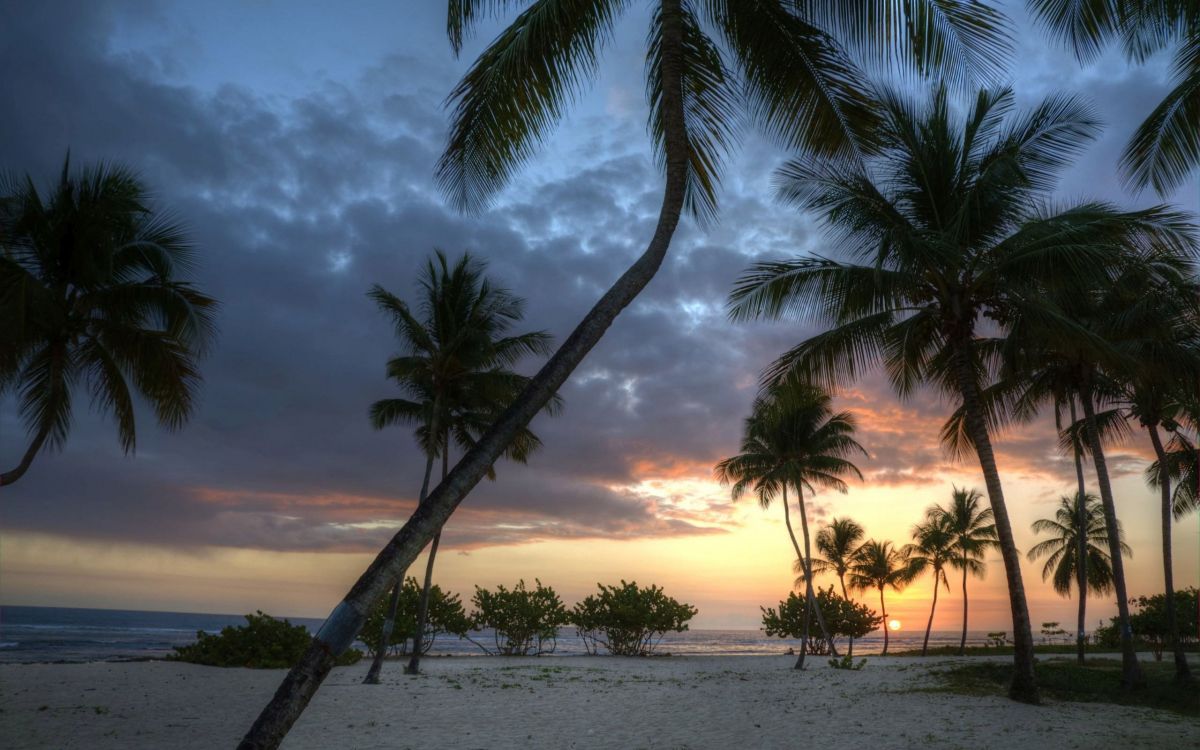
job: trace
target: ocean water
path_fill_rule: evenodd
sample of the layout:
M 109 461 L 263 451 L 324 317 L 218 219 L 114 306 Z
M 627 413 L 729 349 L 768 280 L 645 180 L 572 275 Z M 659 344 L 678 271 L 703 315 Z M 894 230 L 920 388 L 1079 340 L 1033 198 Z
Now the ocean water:
M 245 624 L 242 615 L 11 606 L 2 605 L 0 609 L 0 663 L 75 662 L 156 659 L 172 653 L 174 647 L 194 642 L 198 630 L 214 634 L 225 626 Z M 656 652 L 680 655 L 758 655 L 781 654 L 798 644 L 793 640 L 766 637 L 762 631 L 698 629 L 664 635 Z M 436 655 L 483 655 L 483 651 L 473 642 L 450 636 L 438 638 L 430 653 Z M 581 655 L 587 652 L 572 627 L 561 630 L 553 655 Z M 891 650 L 920 648 L 924 633 L 906 630 L 890 634 Z M 855 642 L 855 655 L 878 654 L 883 647 L 881 630 Z M 958 645 L 960 632 L 933 631 L 929 645 Z M 303 625 L 314 633 L 323 621 L 311 618 L 287 618 L 293 623 Z M 473 635 L 473 639 L 490 647 L 494 638 L 488 630 Z M 968 632 L 968 644 L 981 645 L 986 638 L 983 632 Z

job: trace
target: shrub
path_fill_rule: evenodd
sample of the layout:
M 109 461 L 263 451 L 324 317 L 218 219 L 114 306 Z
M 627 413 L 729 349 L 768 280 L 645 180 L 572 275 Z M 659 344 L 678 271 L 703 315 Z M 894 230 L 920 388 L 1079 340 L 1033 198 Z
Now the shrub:
M 175 648 L 176 652 L 167 659 L 218 667 L 275 668 L 288 668 L 298 662 L 313 638 L 303 626 L 293 625 L 286 619 L 280 620 L 259 612 L 245 615 L 248 624 L 241 626 L 226 626 L 217 636 L 198 630 L 196 643 Z M 337 664 L 342 666 L 355 663 L 363 656 L 361 651 L 351 649 L 338 658 Z
M 458 595 L 445 593 L 438 585 L 431 586 L 426 628 L 422 642 L 422 655 L 430 650 L 437 636 L 447 634 L 464 637 L 471 628 L 471 622 Z M 415 631 L 421 593 L 421 587 L 415 578 L 409 577 L 404 581 L 388 648 L 401 655 L 407 654 Z M 389 591 L 376 603 L 358 637 L 373 658 L 379 647 L 383 625 L 392 598 Z
M 991 647 L 1002 648 L 1011 643 L 1008 641 L 1006 631 L 995 631 L 986 633 L 986 645 Z
M 537 655 L 554 652 L 558 628 L 569 623 L 567 611 L 561 600 L 552 588 L 544 586 L 535 578 L 536 588 L 528 591 L 523 578 L 511 591 L 501 585 L 493 592 L 477 586 L 472 601 L 476 609 L 471 618 L 473 630 L 490 629 L 494 631 L 495 652 L 476 642 L 485 652 L 506 655 Z
M 1142 596 L 1130 600 L 1133 610 L 1130 615 L 1130 624 L 1137 646 L 1151 649 L 1156 660 L 1160 660 L 1168 643 L 1168 625 L 1166 617 L 1166 601 L 1165 592 L 1148 597 Z M 1185 647 L 1196 641 L 1200 603 L 1200 589 L 1190 587 L 1175 591 L 1176 619 L 1181 642 Z M 1095 641 L 1102 646 L 1115 648 L 1120 646 L 1119 618 L 1112 618 L 1110 625 L 1099 627 L 1094 634 Z
M 880 627 L 883 618 L 867 606 L 852 601 L 835 594 L 832 584 L 826 589 L 817 588 L 814 594 L 830 635 L 835 642 L 839 638 L 860 638 Z M 779 608 L 761 608 L 763 625 L 767 635 L 783 638 L 800 638 L 802 634 L 805 605 L 804 596 L 791 592 L 786 600 L 779 603 Z M 820 629 L 813 617 L 810 622 L 809 653 L 821 655 L 829 652 L 828 644 L 820 637 Z
M 662 588 L 651 585 L 645 588 L 638 587 L 636 583 L 622 580 L 620 586 L 606 586 L 598 583 L 599 593 L 588 596 L 577 604 L 570 617 L 589 654 L 596 654 L 601 645 L 615 655 L 638 656 L 649 656 L 666 632 L 682 632 L 688 629 L 687 621 L 696 615 L 697 609 L 665 595 Z

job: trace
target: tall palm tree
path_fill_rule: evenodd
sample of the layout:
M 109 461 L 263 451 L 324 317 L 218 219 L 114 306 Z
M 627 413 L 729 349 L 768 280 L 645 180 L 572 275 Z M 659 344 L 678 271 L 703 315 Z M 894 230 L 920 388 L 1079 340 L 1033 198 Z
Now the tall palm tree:
M 381 552 L 339 604 L 241 742 L 244 749 L 277 747 L 332 667 L 333 657 L 349 647 L 377 598 L 412 561 L 516 435 L 555 394 L 620 313 L 651 280 L 664 259 L 683 211 L 703 220 L 714 213 L 724 157 L 739 134 L 742 114 L 750 115 L 768 135 L 788 147 L 827 156 L 870 152 L 875 114 L 863 76 L 847 54 L 852 51 L 871 61 L 963 83 L 1000 70 L 1008 50 L 1005 19 L 996 10 L 973 0 L 890 0 L 883 9 L 854 3 L 795 3 L 784 0 L 653 0 L 646 67 L 650 130 L 665 178 L 658 223 L 645 251 L 588 312 L 556 353 Z M 485 0 L 450 0 L 447 29 L 455 51 L 481 18 L 517 7 L 526 8 L 484 51 L 450 96 L 453 110 L 449 143 L 437 169 L 440 184 L 459 207 L 481 209 L 536 148 L 565 111 L 565 106 L 597 72 L 601 52 L 630 0 L 536 0 L 526 3 Z
M 1174 394 L 1174 400 L 1179 406 L 1179 411 L 1170 427 L 1171 437 L 1165 448 L 1165 462 L 1157 459 L 1146 469 L 1145 478 L 1152 486 L 1159 487 L 1162 482 L 1173 482 L 1172 501 L 1173 516 L 1176 520 L 1200 508 L 1200 445 L 1200 395 L 1185 389 Z
M 1072 582 L 1078 590 L 1079 572 L 1085 571 L 1087 589 L 1079 591 L 1078 620 L 1083 623 L 1085 617 L 1087 591 L 1105 595 L 1113 591 L 1114 579 L 1104 510 L 1098 497 L 1077 494 L 1070 496 L 1062 496 L 1053 519 L 1039 519 L 1031 526 L 1035 533 L 1051 535 L 1028 550 L 1028 560 L 1033 561 L 1043 557 L 1047 558 L 1042 571 L 1042 580 L 1051 580 L 1055 591 L 1065 597 L 1070 597 Z M 1131 549 L 1122 541 L 1120 547 L 1125 555 L 1132 554 Z M 1082 542 L 1085 553 L 1083 557 L 1078 554 Z M 1079 523 L 1080 517 L 1086 518 L 1084 526 Z
M 201 380 L 198 364 L 214 334 L 215 300 L 197 290 L 186 278 L 195 263 L 195 253 L 182 228 L 152 206 L 147 189 L 138 177 L 123 167 L 100 164 L 72 173 L 68 156 L 56 185 L 43 195 L 29 176 L 0 179 L 0 382 L 0 395 L 14 389 L 29 436 L 28 446 L 15 467 L 0 474 L 0 487 L 21 479 L 43 448 L 61 448 L 67 440 L 73 416 L 72 392 L 83 380 L 95 406 L 114 415 L 121 448 L 129 454 L 136 449 L 135 392 L 151 406 L 159 424 L 172 430 L 181 427 L 191 415 Z
M 865 531 L 862 526 L 852 519 L 835 517 L 830 520 L 829 524 L 818 531 L 814 542 L 819 555 L 812 558 L 810 562 L 813 576 L 831 572 L 838 578 L 843 598 L 849 600 L 845 577 L 853 559 L 854 554 L 865 535 Z M 796 574 L 800 574 L 796 585 L 805 585 L 806 577 L 803 562 L 799 558 L 794 564 Z M 848 643 L 847 654 L 852 657 L 854 640 L 851 636 Z
M 943 518 L 953 537 L 953 556 L 950 561 L 951 567 L 962 571 L 963 623 L 959 654 L 964 655 L 968 621 L 968 603 L 967 584 L 968 574 L 982 579 L 988 570 L 983 558 L 987 551 L 1000 545 L 998 538 L 993 508 L 981 508 L 982 495 L 978 490 L 953 487 L 950 504 L 946 507 L 936 507 L 929 509 L 932 514 Z
M 754 402 L 751 416 L 747 419 L 740 454 L 719 462 L 715 468 L 716 477 L 724 484 L 732 484 L 732 495 L 735 500 L 752 490 L 765 510 L 777 496 L 781 498 L 786 526 L 798 561 L 804 566 L 807 605 L 796 669 L 803 669 L 807 650 L 810 612 L 815 611 L 824 637 L 833 649 L 833 643 L 816 603 L 812 583 L 811 549 L 804 492 L 814 492 L 816 486 L 846 492 L 845 475 L 863 476 L 849 458 L 856 453 L 866 456 L 866 450 L 854 439 L 855 419 L 847 412 L 833 413 L 832 400 L 826 392 L 800 380 L 789 378 L 776 383 Z M 801 519 L 803 551 L 791 525 L 787 496 L 789 485 L 795 490 Z
M 451 437 L 467 450 L 529 380 L 509 369 L 524 356 L 548 354 L 551 336 L 543 331 L 506 335 L 523 316 L 524 301 L 490 282 L 485 275 L 486 263 L 465 253 L 452 266 L 443 252 L 436 249 L 419 276 L 420 299 L 419 318 L 404 301 L 376 284 L 368 294 L 391 319 L 404 352 L 387 362 L 387 374 L 408 397 L 383 399 L 372 404 L 369 417 L 376 430 L 399 424 L 416 425 L 415 436 L 427 460 L 418 503 L 425 501 L 434 461 L 440 455 L 446 476 Z M 440 540 L 440 529 L 431 542 L 408 672 L 418 672 L 434 564 Z M 541 442 L 525 427 L 505 452 L 505 457 L 524 463 Z M 394 583 L 390 606 L 383 624 L 383 644 L 390 640 L 402 582 Z M 386 649 L 380 648 L 363 682 L 377 685 Z M 556 399 L 547 404 L 556 408 Z
M 1029 5 L 1051 31 L 1069 43 L 1078 58 L 1085 62 L 1096 58 L 1111 39 L 1120 38 L 1127 59 L 1140 62 L 1173 45 L 1177 45 L 1172 63 L 1173 87 L 1135 132 L 1122 155 L 1121 166 L 1132 186 L 1140 188 L 1150 185 L 1160 194 L 1165 195 L 1183 182 L 1200 163 L 1200 4 L 1192 0 L 1128 0 L 1124 2 L 1064 0 L 1029 0 Z
M 878 155 L 864 164 L 802 156 L 786 164 L 777 175 L 783 199 L 820 214 L 851 262 L 815 257 L 757 264 L 739 279 L 729 299 L 733 319 L 794 317 L 831 326 L 781 356 L 771 375 L 797 371 L 822 384 L 843 382 L 878 364 L 883 364 L 895 390 L 903 397 L 929 383 L 959 404 L 964 443 L 977 456 L 993 510 L 1007 579 L 1014 634 L 1014 670 L 1010 697 L 1037 702 L 1032 633 L 1016 544 L 991 441 L 997 417 L 981 395 L 996 366 L 1000 345 L 979 335 L 980 320 L 989 319 L 1001 332 L 1022 317 L 1041 314 L 1046 287 L 1086 288 L 1105 274 L 1127 245 L 1177 239 L 1179 215 L 1162 206 L 1129 213 L 1101 203 L 1084 203 L 1061 210 L 1045 208 L 1055 175 L 1099 130 L 1089 108 L 1073 98 L 1049 97 L 1023 116 L 1014 116 L 1011 90 L 981 91 L 962 119 L 952 115 L 948 95 L 943 88 L 926 104 L 911 103 L 896 93 L 881 94 Z
M 918 576 L 926 570 L 931 572 L 933 579 L 933 594 L 931 608 L 922 648 L 922 656 L 926 656 L 930 634 L 938 597 L 939 584 L 948 591 L 949 585 L 945 570 L 946 566 L 953 563 L 956 553 L 956 535 L 950 525 L 949 518 L 938 509 L 932 508 L 927 512 L 925 521 L 914 526 L 911 533 L 914 541 L 902 548 L 901 553 L 906 558 L 914 576 Z
M 878 588 L 883 621 L 884 645 L 882 655 L 886 656 L 889 648 L 889 635 L 888 618 L 884 595 L 886 587 L 899 592 L 913 579 L 914 573 L 902 551 L 894 548 L 891 542 L 872 539 L 865 542 L 858 548 L 849 571 L 849 580 L 851 588 L 862 591 Z

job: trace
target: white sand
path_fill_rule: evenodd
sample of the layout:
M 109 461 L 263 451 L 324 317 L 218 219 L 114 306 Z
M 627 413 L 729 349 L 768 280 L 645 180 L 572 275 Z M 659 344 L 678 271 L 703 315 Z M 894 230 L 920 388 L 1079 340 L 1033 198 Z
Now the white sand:
M 998 698 L 912 691 L 937 685 L 932 673 L 945 659 L 872 658 L 863 672 L 845 672 L 820 665 L 801 674 L 790 669 L 791 657 L 727 657 L 607 658 L 431 658 L 424 661 L 425 676 L 404 677 L 399 663 L 387 663 L 382 686 L 360 685 L 366 665 L 335 669 L 285 743 L 285 748 L 703 748 L 814 748 L 1053 748 L 1200 748 L 1200 722 L 1166 712 L 1102 704 L 1056 703 L 1035 708 Z M 2 665 L 0 671 L 0 748 L 232 748 L 277 686 L 283 672 L 212 668 L 163 662 L 65 665 Z

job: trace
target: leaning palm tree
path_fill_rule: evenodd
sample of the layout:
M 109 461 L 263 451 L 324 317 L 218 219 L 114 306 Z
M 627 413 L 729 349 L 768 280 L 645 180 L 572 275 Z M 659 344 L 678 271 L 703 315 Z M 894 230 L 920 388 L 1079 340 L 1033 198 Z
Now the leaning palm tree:
M 866 456 L 866 451 L 854 438 L 855 420 L 849 412 L 833 413 L 828 393 L 807 383 L 794 379 L 786 379 L 775 384 L 754 402 L 751 416 L 747 419 L 740 454 L 719 462 L 714 469 L 718 480 L 732 486 L 732 495 L 735 500 L 752 490 L 756 495 L 765 510 L 776 497 L 781 497 L 786 525 L 797 559 L 804 567 L 806 610 L 796 669 L 803 669 L 807 650 L 810 612 L 815 611 L 824 637 L 833 649 L 833 643 L 816 603 L 812 581 L 811 549 L 804 492 L 813 493 L 818 486 L 846 492 L 845 475 L 863 476 L 849 458 L 856 453 Z M 787 498 L 789 485 L 796 491 L 802 526 L 803 551 L 793 530 Z
M 1142 62 L 1161 51 L 1177 44 L 1172 65 L 1173 87 L 1138 128 L 1125 148 L 1120 163 L 1130 185 L 1140 188 L 1150 185 L 1163 196 L 1182 183 L 1200 164 L 1200 4 L 1192 0 L 1128 0 L 1124 2 L 1065 0 L 1027 0 L 1035 13 L 1055 34 L 1069 43 L 1078 58 L 1084 62 L 1095 59 L 1111 39 L 1120 38 L 1126 57 L 1135 62 Z
M 815 543 L 819 555 L 812 558 L 810 562 L 813 576 L 831 572 L 838 578 L 843 598 L 849 600 L 845 577 L 848 571 L 855 552 L 865 535 L 863 527 L 852 519 L 835 517 L 816 534 Z M 806 578 L 803 561 L 799 558 L 794 562 L 795 571 L 798 575 L 797 586 L 806 585 Z M 854 639 L 851 637 L 848 642 L 847 654 L 852 656 Z
M 815 257 L 757 264 L 740 278 L 730 296 L 730 314 L 736 320 L 790 316 L 831 326 L 785 353 L 771 370 L 772 377 L 795 371 L 821 384 L 840 384 L 881 363 L 902 398 L 924 384 L 931 384 L 956 403 L 963 413 L 961 445 L 977 456 L 995 518 L 1008 586 L 1014 636 L 1014 668 L 1010 697 L 1036 702 L 1032 633 L 1016 544 L 991 441 L 997 418 L 981 395 L 996 367 L 1000 346 L 978 334 L 982 319 L 991 321 L 1001 332 L 1023 317 L 1042 314 L 1046 287 L 1086 289 L 1105 275 L 1127 246 L 1178 239 L 1179 215 L 1161 206 L 1128 213 L 1103 203 L 1083 203 L 1058 211 L 1044 201 L 1058 172 L 1099 130 L 1090 109 L 1075 99 L 1052 96 L 1022 116 L 1014 116 L 1011 90 L 981 91 L 962 119 L 952 115 L 948 95 L 943 88 L 924 106 L 892 92 L 881 94 L 880 154 L 863 164 L 803 156 L 788 163 L 777 175 L 783 199 L 821 215 L 851 262 Z
M 1051 536 L 1030 549 L 1027 557 L 1031 561 L 1046 557 L 1041 576 L 1043 580 L 1051 580 L 1054 590 L 1062 596 L 1069 598 L 1073 582 L 1077 588 L 1081 570 L 1085 576 L 1087 588 L 1079 592 L 1078 615 L 1079 627 L 1082 631 L 1086 610 L 1087 591 L 1104 595 L 1113 591 L 1114 581 L 1105 516 L 1100 499 L 1092 495 L 1077 495 L 1061 497 L 1053 519 L 1039 519 L 1031 525 L 1034 532 Z M 1131 550 L 1122 540 L 1119 545 L 1125 555 L 1133 554 Z M 1081 544 L 1086 554 L 1082 557 L 1078 554 Z M 1085 519 L 1085 526 L 1078 523 L 1081 517 Z
M 959 655 L 964 655 L 968 622 L 968 603 L 967 584 L 968 574 L 984 578 L 987 568 L 983 558 L 988 550 L 999 546 L 993 508 L 980 508 L 982 496 L 979 490 L 953 487 L 950 505 L 944 507 L 934 506 L 929 510 L 931 516 L 940 516 L 947 525 L 953 540 L 953 555 L 950 561 L 951 567 L 962 571 L 963 621 Z
M 652 279 L 664 258 L 683 212 L 702 220 L 715 214 L 724 157 L 740 133 L 743 113 L 781 144 L 810 153 L 847 156 L 871 151 L 875 114 L 864 79 L 849 53 L 907 70 L 964 83 L 999 70 L 1007 53 L 1006 22 L 997 11 L 973 0 L 890 0 L 884 9 L 853 3 L 795 3 L 782 0 L 657 0 L 653 1 L 647 55 L 648 123 L 665 180 L 658 222 L 645 251 L 599 300 L 549 361 L 381 552 L 340 603 L 242 741 L 243 748 L 276 748 L 333 666 L 335 656 L 349 647 L 378 596 L 412 561 L 517 434 L 564 383 L 620 313 Z M 525 3 L 476 0 L 450 0 L 447 29 L 455 51 L 482 18 L 520 6 L 525 9 L 483 52 L 451 94 L 452 118 L 448 146 L 437 168 L 438 181 L 457 207 L 481 209 L 535 150 L 562 115 L 566 105 L 596 73 L 600 57 L 628 0 L 537 0 Z
M 415 425 L 416 439 L 425 457 L 425 469 L 417 505 L 425 501 L 435 458 L 442 457 L 443 478 L 447 472 L 451 437 L 466 449 L 526 384 L 528 379 L 509 369 L 524 356 L 548 354 L 551 336 L 542 331 L 505 335 L 523 316 L 524 301 L 490 282 L 485 275 L 486 263 L 466 253 L 453 265 L 439 249 L 423 268 L 418 281 L 421 301 L 416 315 L 404 301 L 377 285 L 368 294 L 391 319 L 404 352 L 387 363 L 387 376 L 400 386 L 406 397 L 379 400 L 370 407 L 370 419 L 376 430 L 399 424 Z M 440 540 L 440 529 L 430 545 L 408 672 L 418 673 L 434 565 Z M 364 683 L 377 684 L 395 619 L 402 582 L 396 582 L 384 622 L 382 640 Z M 504 456 L 523 463 L 540 442 L 524 427 Z
M 186 280 L 196 256 L 181 227 L 151 205 L 148 192 L 139 178 L 125 168 L 100 164 L 72 174 L 68 157 L 57 183 L 44 195 L 28 176 L 0 179 L 0 365 L 0 396 L 13 389 L 29 435 L 28 447 L 13 469 L 0 473 L 0 486 L 13 484 L 26 473 L 41 450 L 65 445 L 73 418 L 73 390 L 84 381 L 95 406 L 114 415 L 121 448 L 131 454 L 136 446 L 135 392 L 150 405 L 159 423 L 170 430 L 182 427 L 192 412 L 201 377 L 197 365 L 214 333 L 213 317 L 217 303 Z
M 956 553 L 956 536 L 949 522 L 949 518 L 938 509 L 931 509 L 927 512 L 925 521 L 914 526 L 911 533 L 914 541 L 901 549 L 901 553 L 906 557 L 915 577 L 927 570 L 933 575 L 933 594 L 931 608 L 922 646 L 922 656 L 926 655 L 938 597 L 939 584 L 948 591 L 949 585 L 945 570 L 948 565 L 953 563 Z
M 891 542 L 871 539 L 865 542 L 858 548 L 849 571 L 849 580 L 851 588 L 862 591 L 878 588 L 883 621 L 884 645 L 882 655 L 886 656 L 889 648 L 889 627 L 884 594 L 887 587 L 898 593 L 914 578 L 914 571 L 903 552 L 894 548 Z

